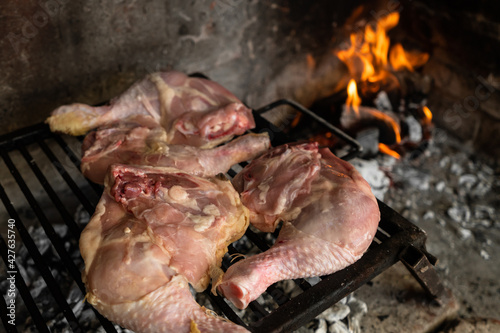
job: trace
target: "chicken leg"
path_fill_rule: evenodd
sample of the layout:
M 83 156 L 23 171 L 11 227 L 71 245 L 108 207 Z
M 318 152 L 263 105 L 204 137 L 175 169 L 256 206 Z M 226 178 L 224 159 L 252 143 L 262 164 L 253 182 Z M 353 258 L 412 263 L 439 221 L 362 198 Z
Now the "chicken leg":
M 218 290 L 238 308 L 243 309 L 260 295 L 272 284 L 281 280 L 326 275 L 342 269 L 358 260 L 368 248 L 376 232 L 380 216 L 377 202 L 371 191 L 370 187 L 353 166 L 333 155 L 329 149 L 318 149 L 316 142 L 297 145 L 286 145 L 275 148 L 250 163 L 233 180 L 236 189 L 241 193 L 242 201 L 251 211 L 251 223 L 258 222 L 254 225 L 264 231 L 273 231 L 279 219 L 284 221 L 281 231 L 274 245 L 267 251 L 242 260 L 231 266 L 218 284 Z

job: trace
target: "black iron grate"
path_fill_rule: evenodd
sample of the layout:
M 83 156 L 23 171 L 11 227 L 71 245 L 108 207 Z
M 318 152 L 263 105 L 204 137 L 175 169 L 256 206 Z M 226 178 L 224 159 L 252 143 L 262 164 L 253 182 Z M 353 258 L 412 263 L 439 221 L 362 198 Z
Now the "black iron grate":
M 0 137 L 1 168 L 9 172 L 3 172 L 0 187 L 0 198 L 7 212 L 1 216 L 5 221 L 12 218 L 15 222 L 16 252 L 24 247 L 34 262 L 60 312 L 70 328 L 75 332 L 84 331 L 82 320 L 76 317 L 64 294 L 63 281 L 52 273 L 54 269 L 62 271 L 62 275 L 77 285 L 83 298 L 86 289 L 81 279 L 82 259 L 69 254 L 77 249 L 79 236 L 83 226 L 78 224 L 74 217 L 75 205 L 81 205 L 88 214 L 92 215 L 103 188 L 87 180 L 79 172 L 80 161 L 78 149 L 80 143 L 76 138 L 58 135 L 51 132 L 45 124 L 40 124 Z M 246 323 L 222 298 L 205 292 L 215 310 L 234 322 L 245 326 L 253 332 L 290 332 L 306 324 L 316 316 L 401 259 L 431 295 L 437 297 L 442 290 L 434 275 L 423 276 L 412 269 L 417 265 L 428 265 L 431 269 L 436 260 L 425 251 L 426 234 L 381 202 L 379 202 L 382 217 L 376 238 L 367 252 L 359 261 L 343 270 L 323 278 L 314 286 L 302 278 L 293 282 L 304 291 L 291 299 L 276 285 L 269 287 L 267 293 L 275 302 L 275 309 L 270 310 L 255 300 L 247 310 L 253 312 L 254 322 Z M 16 292 L 22 298 L 16 306 L 22 307 L 29 321 L 41 332 L 49 332 L 42 305 L 36 303 L 17 265 L 9 266 L 7 229 L 1 226 L 0 249 L 3 261 L 0 265 L 0 273 L 14 271 Z M 269 131 L 273 140 L 273 146 L 293 141 L 259 115 L 281 105 L 288 105 L 312 117 L 313 121 L 322 121 L 294 102 L 281 100 L 255 111 L 257 131 Z M 29 230 L 29 223 L 35 223 L 42 227 L 58 260 L 51 260 L 41 253 Z M 345 159 L 355 156 L 361 149 L 356 141 L 325 122 L 325 126 L 346 142 L 348 148 Z M 6 332 L 17 332 L 16 326 L 10 325 L 6 300 L 2 298 L 0 302 L 1 318 Z M 262 251 L 270 246 L 265 238 L 249 229 L 245 237 Z M 95 315 L 106 332 L 117 332 L 115 326 L 94 310 Z M 67 226 L 70 245 L 53 229 L 58 223 Z M 31 212 L 33 222 L 26 221 L 28 214 L 17 201 L 23 201 Z M 235 247 L 230 246 L 230 253 L 239 252 Z M 229 260 L 224 260 L 224 266 L 230 265 Z M 231 170 L 228 175 L 234 176 L 235 171 Z M 27 318 L 15 318 L 17 322 Z M 61 263 L 58 267 L 56 261 Z

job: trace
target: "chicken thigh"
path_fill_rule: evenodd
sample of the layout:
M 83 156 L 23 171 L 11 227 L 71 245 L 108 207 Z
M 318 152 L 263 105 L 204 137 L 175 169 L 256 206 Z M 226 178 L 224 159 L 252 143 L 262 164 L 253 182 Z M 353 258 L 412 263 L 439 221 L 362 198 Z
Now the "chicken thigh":
M 266 231 L 273 231 L 279 220 L 283 220 L 283 225 L 275 244 L 267 251 L 242 260 L 231 266 L 218 284 L 218 290 L 238 308 L 243 309 L 260 295 L 272 284 L 281 280 L 326 275 L 342 269 L 358 260 L 367 249 L 375 235 L 380 217 L 378 205 L 369 185 L 355 169 L 352 165 L 338 158 L 328 149 L 318 149 L 317 143 L 308 143 L 281 146 L 254 160 L 239 173 L 233 181 L 235 187 L 241 194 L 242 201 L 251 211 L 250 222 L 260 229 Z
M 208 149 L 203 149 L 187 145 L 171 145 L 166 143 L 166 131 L 160 127 L 147 127 L 136 121 L 129 121 L 102 127 L 95 131 L 90 132 L 85 138 L 82 147 L 81 172 L 93 182 L 102 184 L 108 167 L 113 164 L 124 164 L 174 167 L 194 175 L 205 177 L 212 177 L 218 174 L 227 172 L 232 165 L 255 158 L 266 151 L 270 145 L 268 134 L 246 134 L 224 145 Z
M 148 118 L 166 130 L 168 144 L 186 144 L 204 148 L 213 147 L 256 126 L 250 109 L 243 104 L 230 92 L 215 82 L 206 79 L 189 77 L 182 73 L 173 71 L 154 73 L 137 82 L 107 105 L 96 107 L 78 103 L 62 106 L 53 111 L 47 121 L 52 131 L 62 132 L 73 135 L 83 135 L 88 131 L 103 125 L 125 120 L 130 117 L 140 115 Z
M 85 263 L 83 277 L 87 290 L 86 298 L 101 314 L 124 327 L 140 332 L 248 332 L 245 328 L 210 315 L 196 303 L 190 292 L 188 282 L 197 291 L 205 290 L 211 278 L 221 274 L 221 260 L 229 244 L 242 236 L 248 225 L 248 210 L 241 204 L 238 194 L 228 180 L 199 178 L 174 168 L 152 167 L 135 167 L 123 165 L 112 165 L 106 178 L 104 192 L 93 216 L 80 238 L 80 250 Z

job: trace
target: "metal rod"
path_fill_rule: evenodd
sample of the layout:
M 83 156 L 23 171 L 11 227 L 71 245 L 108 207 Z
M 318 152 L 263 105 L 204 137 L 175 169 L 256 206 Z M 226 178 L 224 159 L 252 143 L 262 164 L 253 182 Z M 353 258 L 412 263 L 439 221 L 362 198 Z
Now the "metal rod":
M 96 203 L 91 203 L 78 186 L 52 151 L 48 147 L 42 139 L 38 143 L 42 150 L 49 159 L 54 166 L 58 172 L 63 178 L 82 204 L 86 211 L 91 215 L 94 213 Z
M 8 155 L 2 153 L 2 156 L 6 164 L 9 168 L 17 184 L 23 193 L 38 219 L 46 234 L 54 246 L 58 254 L 68 270 L 77 283 L 81 291 L 85 293 L 85 288 L 81 279 L 81 274 L 66 250 L 62 241 L 54 229 L 51 222 L 50 223 L 40 206 L 36 200 L 19 172 L 15 167 L 12 161 Z
M 363 148 L 361 144 L 353 138 L 310 110 L 306 108 L 298 103 L 287 99 L 281 99 L 258 109 L 254 112 L 261 114 L 270 111 L 270 110 L 282 105 L 288 105 L 305 114 L 312 118 L 321 124 L 326 127 L 337 136 L 341 138 L 351 146 L 351 150 L 345 155 L 339 158 L 346 160 L 348 160 L 359 155 L 363 150 Z
M 54 278 L 45 260 L 39 251 L 24 225 L 20 217 L 7 196 L 2 186 L 0 186 L 0 197 L 10 216 L 16 221 L 15 225 L 28 251 L 32 257 L 34 262 L 41 274 L 48 287 L 49 287 L 52 295 L 56 301 L 73 330 L 79 329 L 79 324 L 74 314 L 66 301 L 59 288 L 59 285 Z M 2 157 L 4 157 L 5 153 L 1 151 Z
M 42 227 L 74 280 L 84 295 L 86 292 L 82 281 L 80 272 L 66 250 L 62 242 L 43 212 L 30 191 L 19 172 L 10 158 L 5 152 L 0 152 L 3 159 L 31 207 L 32 207 Z M 55 280 L 47 265 L 27 231 L 22 223 L 20 218 L 6 196 L 4 203 L 10 214 L 15 214 L 16 226 L 29 252 L 32 256 L 42 276 L 59 306 L 60 306 L 65 317 L 73 330 L 80 330 L 79 323 L 60 290 L 58 284 Z M 105 329 L 109 332 L 116 332 L 113 325 L 99 314 L 98 318 Z
M 52 136 L 68 156 L 79 171 L 80 169 L 81 162 L 80 160 L 73 152 L 69 147 L 65 141 L 58 135 L 52 132 Z M 103 187 L 90 181 L 89 179 L 85 178 L 85 179 L 98 196 L 102 195 Z
M 31 295 L 22 275 L 19 272 L 18 266 L 14 261 L 14 267 L 13 271 L 17 272 L 16 273 L 15 278 L 15 283 L 18 290 L 25 305 L 29 312 L 34 323 L 39 331 L 40 332 L 49 332 L 46 324 L 38 308 Z M 9 266 L 7 252 L 8 254 L 8 248 L 3 237 L 0 237 L 0 252 L 3 260 L 8 268 L 8 264 Z M 0 184 L 0 196 L 2 199 L 6 196 L 3 188 Z M 7 329 L 13 325 L 4 323 Z M 1 313 L 7 315 L 6 307 L 4 312 Z M 6 320 L 2 314 L 2 320 L 2 321 Z M 7 268 L 6 271 L 10 271 Z
M 46 178 L 41 171 L 31 155 L 24 146 L 19 146 L 18 148 L 38 180 L 44 189 L 65 222 L 69 229 L 76 238 L 80 238 L 81 229 L 76 223 L 73 218 L 66 209 L 64 205 L 48 182 Z

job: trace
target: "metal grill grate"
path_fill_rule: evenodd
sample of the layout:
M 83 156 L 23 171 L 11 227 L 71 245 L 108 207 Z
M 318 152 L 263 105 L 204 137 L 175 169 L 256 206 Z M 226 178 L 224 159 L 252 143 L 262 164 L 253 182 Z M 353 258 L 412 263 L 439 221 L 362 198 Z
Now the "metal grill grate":
M 40 124 L 0 137 L 1 169 L 0 198 L 7 212 L 1 213 L 2 223 L 10 219 L 15 220 L 16 252 L 27 251 L 42 278 L 49 297 L 53 298 L 57 306 L 56 312 L 62 313 L 63 319 L 74 332 L 85 331 L 85 319 L 78 319 L 67 299 L 67 284 L 76 284 L 84 299 L 85 287 L 81 279 L 82 259 L 71 254 L 78 251 L 78 238 L 83 227 L 75 220 L 74 213 L 79 204 L 88 215 L 92 215 L 103 188 L 87 180 L 79 172 L 80 163 L 79 154 L 80 139 L 51 133 L 46 124 Z M 251 302 L 247 310 L 253 313 L 254 321 L 245 323 L 241 316 L 233 310 L 223 298 L 205 292 L 215 311 L 234 322 L 247 327 L 251 332 L 290 332 L 304 325 L 328 308 L 401 259 L 432 297 L 437 297 L 443 290 L 432 267 L 436 259 L 425 251 L 426 234 L 380 201 L 381 222 L 375 239 L 370 248 L 358 262 L 337 273 L 323 277 L 315 286 L 303 279 L 293 281 L 303 292 L 292 299 L 276 284 L 268 288 L 266 295 L 274 300 L 275 306 L 271 310 L 257 301 Z M 18 317 L 24 313 L 26 318 L 16 318 L 17 323 L 27 320 L 40 332 L 49 332 L 44 305 L 36 302 L 18 265 L 9 266 L 8 247 L 8 229 L 1 229 L 0 250 L 3 260 L 0 266 L 0 275 L 14 271 L 16 291 L 21 300 L 16 305 Z M 299 105 L 287 100 L 280 100 L 254 112 L 258 131 L 268 131 L 272 138 L 273 146 L 297 140 L 288 137 L 263 118 L 261 114 L 282 105 L 290 106 L 320 123 L 344 141 L 348 148 L 343 158 L 348 159 L 356 155 L 361 149 L 357 142 Z M 33 225 L 41 226 L 45 233 L 43 237 L 48 241 L 52 256 L 47 256 L 30 234 Z M 245 234 L 247 239 L 263 252 L 271 245 L 264 236 L 249 229 Z M 7 300 L 3 297 L 0 301 L 1 318 L 7 332 L 17 332 L 17 328 L 9 323 Z M 96 317 L 106 332 L 117 332 L 116 327 L 85 302 L 85 307 L 92 308 Z M 62 224 L 67 227 L 67 236 L 61 237 L 53 227 Z M 230 253 L 240 252 L 236 245 L 229 248 Z M 226 269 L 232 263 L 226 259 L 223 264 Z M 422 265 L 427 265 L 430 269 L 422 270 Z M 236 171 L 230 170 L 229 175 L 234 176 Z

